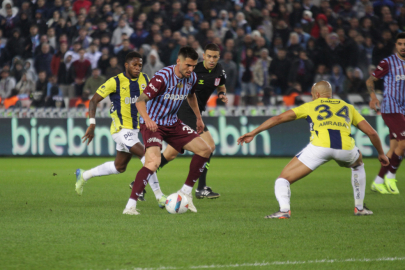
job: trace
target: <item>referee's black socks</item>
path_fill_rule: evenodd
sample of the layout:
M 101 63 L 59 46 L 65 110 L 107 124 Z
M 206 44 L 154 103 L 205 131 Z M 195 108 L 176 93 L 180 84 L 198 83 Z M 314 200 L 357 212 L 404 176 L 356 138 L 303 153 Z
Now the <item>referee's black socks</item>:
M 199 180 L 198 184 L 198 188 L 196 189 L 200 190 L 204 189 L 204 188 L 206 185 L 206 178 L 207 172 L 209 168 L 210 164 L 210 160 L 212 156 L 212 152 L 207 162 L 203 172 L 200 177 Z

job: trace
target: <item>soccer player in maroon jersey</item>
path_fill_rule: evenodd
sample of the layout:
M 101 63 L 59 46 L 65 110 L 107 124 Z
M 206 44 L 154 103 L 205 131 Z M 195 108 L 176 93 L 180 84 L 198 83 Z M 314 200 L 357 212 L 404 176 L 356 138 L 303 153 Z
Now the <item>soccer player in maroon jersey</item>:
M 185 196 L 189 203 L 188 208 L 193 212 L 197 212 L 192 200 L 191 192 L 195 183 L 198 179 L 203 171 L 212 151 L 208 144 L 197 134 L 202 132 L 204 128 L 204 124 L 199 109 L 195 92 L 197 80 L 197 75 L 193 72 L 198 60 L 198 54 L 192 47 L 184 47 L 180 49 L 176 65 L 166 67 L 156 73 L 144 91 L 139 97 L 136 102 L 136 106 L 140 115 L 140 128 L 145 146 L 146 150 L 145 155 L 145 163 L 136 176 L 130 197 L 123 214 L 135 215 L 139 214 L 136 208 L 136 203 L 139 196 L 147 184 L 149 179 L 157 169 L 161 162 L 161 155 L 162 141 L 164 140 L 175 149 L 182 154 L 187 149 L 194 153 L 190 166 L 189 174 L 184 185 L 178 192 L 181 196 Z M 186 98 L 196 117 L 197 132 L 183 123 L 177 117 L 177 112 L 185 98 Z
M 366 83 L 371 99 L 369 107 L 377 111 L 380 110 L 380 102 L 375 95 L 374 82 L 380 79 L 384 79 L 384 94 L 381 106 L 381 114 L 384 121 L 389 128 L 390 132 L 390 149 L 387 154 L 390 159 L 390 165 L 386 167 L 382 166 L 379 173 L 372 184 L 371 189 L 382 194 L 400 194 L 396 184 L 396 172 L 402 161 L 405 151 L 405 61 L 405 33 L 401 33 L 396 36 L 396 53 L 382 60 L 377 67 Z

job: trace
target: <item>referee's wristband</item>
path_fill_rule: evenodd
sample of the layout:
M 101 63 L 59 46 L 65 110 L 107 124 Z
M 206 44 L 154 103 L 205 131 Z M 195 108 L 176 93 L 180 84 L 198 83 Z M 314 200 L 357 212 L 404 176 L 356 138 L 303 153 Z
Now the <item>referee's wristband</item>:
M 96 124 L 96 122 L 95 118 L 90 118 L 89 121 L 90 124 Z
M 222 95 L 226 96 L 226 93 L 222 91 L 223 92 L 219 92 L 218 94 L 218 98 L 221 94 Z

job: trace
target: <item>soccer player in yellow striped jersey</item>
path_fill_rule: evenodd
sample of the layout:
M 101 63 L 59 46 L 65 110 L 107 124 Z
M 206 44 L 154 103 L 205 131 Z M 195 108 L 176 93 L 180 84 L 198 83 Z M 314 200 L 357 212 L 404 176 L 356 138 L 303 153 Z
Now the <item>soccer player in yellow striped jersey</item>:
M 270 218 L 283 219 L 290 218 L 291 213 L 290 208 L 290 184 L 304 177 L 321 165 L 331 160 L 335 160 L 340 166 L 351 168 L 352 172 L 352 182 L 355 204 L 354 215 L 371 215 L 373 212 L 364 207 L 364 200 L 366 180 L 366 176 L 361 154 L 350 134 L 352 124 L 358 128 L 367 135 L 378 153 L 378 159 L 383 166 L 387 166 L 389 162 L 383 151 L 380 139 L 377 133 L 361 115 L 355 110 L 353 106 L 337 99 L 332 99 L 332 90 L 329 82 L 323 81 L 314 84 L 311 91 L 313 101 L 302 105 L 298 107 L 271 118 L 267 120 L 254 130 L 241 136 L 238 140 L 238 144 L 248 143 L 252 141 L 255 136 L 261 132 L 282 123 L 304 118 L 308 121 L 311 132 L 310 143 L 288 163 L 275 182 L 275 194 L 280 206 L 279 211 L 264 218 Z
M 125 72 L 111 78 L 97 89 L 95 94 L 90 101 L 89 109 L 90 125 L 82 139 L 89 144 L 94 137 L 95 123 L 95 116 L 97 105 L 100 101 L 109 96 L 111 103 L 110 113 L 112 120 L 110 131 L 115 142 L 117 152 L 115 161 L 110 161 L 89 170 L 76 169 L 76 191 L 80 196 L 83 191 L 83 186 L 87 180 L 96 176 L 100 176 L 123 173 L 131 159 L 132 155 L 139 157 L 144 165 L 145 160 L 144 153 L 144 145 L 140 142 L 138 137 L 139 127 L 139 114 L 135 104 L 136 100 L 143 92 L 149 82 L 148 76 L 141 72 L 142 66 L 142 58 L 140 54 L 136 52 L 131 52 L 126 55 L 125 62 Z M 166 197 L 161 191 L 157 177 L 155 172 L 149 179 L 149 183 L 158 201 L 159 207 L 163 208 Z

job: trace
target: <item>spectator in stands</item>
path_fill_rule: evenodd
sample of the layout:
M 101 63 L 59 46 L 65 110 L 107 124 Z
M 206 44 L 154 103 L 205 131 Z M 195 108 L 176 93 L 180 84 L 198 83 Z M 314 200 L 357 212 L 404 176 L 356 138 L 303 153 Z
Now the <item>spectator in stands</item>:
M 51 75 L 52 74 L 51 69 L 51 63 L 53 55 L 50 52 L 50 45 L 45 43 L 41 45 L 41 53 L 37 56 L 35 58 L 35 69 L 38 70 L 42 70 L 46 71 L 47 75 Z
M 87 0 L 77 0 L 73 3 L 73 7 L 72 8 L 74 12 L 78 15 L 80 14 L 80 10 L 81 8 L 85 8 L 87 13 L 92 5 L 92 2 Z
M 135 24 L 135 28 L 133 33 L 131 34 L 130 39 L 131 44 L 136 48 L 140 48 L 141 44 L 142 45 L 149 34 L 149 32 L 145 30 L 144 31 L 144 27 L 143 22 L 139 21 L 138 20 Z
M 34 107 L 43 107 L 45 103 L 46 99 L 47 89 L 46 71 L 39 71 L 38 74 L 38 79 L 36 83 L 35 91 L 31 94 L 32 101 L 31 105 Z
M 91 67 L 92 69 L 97 68 L 98 61 L 100 58 L 102 54 L 99 50 L 98 52 L 98 48 L 96 44 L 92 42 L 88 51 L 84 54 L 85 59 L 89 60 L 91 64 Z
M 297 33 L 296 32 L 292 32 L 290 33 L 289 44 L 287 54 L 287 58 L 293 62 L 294 61 L 297 59 L 298 59 L 299 52 L 303 50 L 299 42 L 299 37 Z
M 303 31 L 307 33 L 310 33 L 315 24 L 314 20 L 312 16 L 312 12 L 308 10 L 304 10 L 306 11 L 303 11 L 303 17 L 301 21 L 301 24 L 303 28 Z
M 152 6 L 150 11 L 147 16 L 150 23 L 154 23 L 155 18 L 160 17 L 164 20 L 166 20 L 166 15 L 165 11 L 161 9 L 161 3 L 160 5 L 159 1 L 155 1 Z
M 297 82 L 293 82 L 295 83 L 292 83 L 290 88 L 287 91 L 283 97 L 283 105 L 286 106 L 298 106 L 304 103 L 301 98 L 300 95 L 302 94 L 302 90 L 301 85 Z
M 298 82 L 301 86 L 303 92 L 310 92 L 314 77 L 313 75 L 314 71 L 314 66 L 312 61 L 307 57 L 306 52 L 302 50 L 302 51 L 299 52 L 299 58 L 294 61 L 291 66 L 289 74 L 289 81 L 292 82 Z
M 244 100 L 246 105 L 256 105 L 257 101 L 256 96 L 257 98 L 257 88 L 254 82 L 253 72 L 253 68 L 257 59 L 255 58 L 253 53 L 253 49 L 249 48 L 247 48 L 245 52 L 245 56 L 241 63 L 241 83 L 242 91 L 241 96 L 243 101 Z
M 347 72 L 347 79 L 344 84 L 345 92 L 349 94 L 363 94 L 367 92 L 367 88 L 365 82 L 363 78 L 363 73 L 360 68 L 355 68 L 350 70 L 350 72 Z
M 128 53 L 132 51 L 131 45 L 128 39 L 124 39 L 122 43 L 122 47 L 121 50 L 118 51 L 117 56 L 118 62 L 120 66 L 121 66 L 123 70 L 125 69 L 124 64 L 125 66 L 125 58 Z
M 84 90 L 89 90 L 91 95 L 94 95 L 98 88 L 106 81 L 106 77 L 102 76 L 100 73 L 100 69 L 98 68 L 94 68 L 92 71 L 92 75 L 87 79 L 84 86 Z
M 44 11 L 40 9 L 37 9 L 35 13 L 34 23 L 38 26 L 38 32 L 41 36 L 42 35 L 46 34 L 47 28 L 46 22 L 43 16 L 43 13 Z
M 86 28 L 85 29 L 84 27 L 79 30 L 79 34 L 77 38 L 76 37 L 75 42 L 79 42 L 80 43 L 82 48 L 87 49 L 90 45 L 92 41 L 92 39 L 89 35 L 88 37 L 88 32 Z
M 56 35 L 55 30 L 55 28 L 51 27 L 52 28 L 48 28 L 47 32 L 47 36 L 48 44 L 53 48 L 54 48 L 54 51 L 53 54 L 57 48 L 58 50 L 59 46 Z
M 184 14 L 181 10 L 181 3 L 178 1 L 174 1 L 172 4 L 172 10 L 168 17 L 169 18 L 168 23 L 170 28 L 172 32 L 180 30 L 183 24 Z
M 5 47 L 7 51 L 7 56 L 3 57 L 6 59 L 4 60 L 9 60 L 9 57 L 20 56 L 20 57 L 23 56 L 24 52 L 24 45 L 25 41 L 24 41 L 23 37 L 21 37 L 19 29 L 14 29 L 12 35 L 12 37 L 8 40 L 6 45 Z
M 8 69 L 4 68 L 2 69 L 0 76 L 1 74 L 0 87 L 0 96 L 1 98 L 5 98 L 9 96 L 11 92 L 11 90 L 15 88 L 16 84 L 16 82 L 14 78 L 10 76 L 10 72 Z
M 110 55 L 109 52 L 108 48 L 103 48 L 101 51 L 102 55 L 99 60 L 98 63 L 98 67 L 101 71 L 101 72 L 104 76 L 106 73 L 106 71 L 109 66 Z M 106 78 L 109 79 L 109 77 Z
M 231 51 L 226 51 L 224 55 L 223 59 L 219 60 L 219 63 L 223 66 L 221 67 L 225 70 L 226 76 L 226 83 L 225 81 L 226 91 L 229 99 L 229 94 L 234 95 L 235 95 L 235 89 L 236 83 L 238 80 L 238 72 L 236 64 L 233 60 L 233 56 Z M 230 99 L 229 105 L 238 105 L 239 103 L 236 104 L 231 102 L 231 100 Z M 234 98 L 234 103 L 236 100 L 236 95 Z M 238 99 L 239 101 L 239 96 Z
M 306 45 L 308 41 L 311 37 L 309 34 L 304 32 L 301 24 L 300 23 L 296 23 L 294 27 L 294 32 L 297 33 L 299 40 L 299 44 L 304 50 L 306 49 Z
M 77 108 L 89 108 L 90 98 L 89 100 L 90 95 L 90 91 L 88 90 L 84 90 L 82 94 L 78 100 L 76 101 L 75 106 Z
M 52 95 L 51 90 L 52 87 L 56 87 L 58 91 L 57 95 L 58 94 L 61 97 L 63 97 L 63 94 L 57 82 L 57 76 L 52 75 L 52 76 L 49 77 L 47 87 L 47 95 L 46 93 L 47 99 Z
M 81 96 L 86 79 L 90 76 L 91 72 L 91 62 L 84 58 L 85 51 L 83 48 L 79 50 L 79 56 L 80 58 L 72 63 L 70 71 L 72 77 L 75 83 L 75 95 L 77 96 Z
M 192 22 L 190 19 L 184 19 L 183 23 L 183 27 L 181 28 L 180 32 L 182 36 L 187 37 L 189 35 L 195 35 L 198 31 L 193 27 Z
M 41 55 L 42 49 L 42 45 L 45 44 L 49 45 L 49 52 L 52 56 L 55 52 L 55 50 L 51 45 L 50 47 L 49 41 L 47 35 L 41 35 L 40 38 L 40 42 L 39 46 L 36 47 L 34 54 L 34 58 L 36 58 L 40 53 Z
M 123 33 L 127 34 L 129 38 L 131 36 L 134 31 L 133 30 L 127 23 L 125 20 L 126 19 L 121 18 L 118 22 L 118 27 L 114 30 L 111 42 L 114 46 L 121 44 L 121 38 Z
M 287 23 L 282 19 L 279 19 L 277 23 L 274 32 L 274 36 L 272 37 L 279 37 L 282 39 L 282 43 L 283 47 L 287 46 L 288 40 L 289 40 L 290 30 L 288 27 Z
M 386 29 L 382 31 L 382 36 L 381 34 L 382 39 L 377 42 L 374 48 L 372 56 L 373 65 L 378 65 L 380 61 L 387 57 L 391 55 L 395 45 L 392 39 L 392 35 L 390 31 Z
M 254 65 L 253 70 L 254 83 L 256 84 L 258 91 L 262 91 L 264 88 L 269 87 L 270 81 L 270 77 L 268 73 L 269 68 L 272 60 L 269 56 L 269 52 L 266 48 L 262 48 L 260 52 L 260 57 L 256 62 Z
M 155 73 L 164 67 L 163 63 L 161 62 L 158 54 L 156 50 L 152 49 L 154 50 L 151 50 L 147 58 L 146 64 L 143 67 L 143 73 L 145 73 L 151 78 L 153 77 Z
M 251 28 L 248 23 L 246 19 L 245 18 L 245 14 L 242 12 L 238 12 L 236 15 L 237 26 L 238 28 L 242 28 L 246 34 L 250 34 L 251 32 Z
M 19 94 L 26 94 L 30 95 L 31 92 L 35 90 L 35 83 L 29 76 L 25 71 L 22 76 L 20 81 L 17 84 L 15 88 L 18 90 Z
M 290 62 L 286 57 L 286 50 L 282 48 L 280 48 L 277 52 L 276 56 L 272 61 L 270 65 L 269 72 L 271 80 L 271 86 L 275 89 L 275 93 L 278 94 L 282 94 L 286 92 L 288 85 L 288 76 L 290 69 L 291 64 Z
M 152 24 L 151 29 L 149 33 L 149 34 L 145 40 L 145 43 L 150 45 L 154 43 L 154 40 L 155 36 L 160 35 L 161 35 L 160 26 L 157 24 Z
M 94 39 L 101 39 L 102 37 L 102 36 L 106 35 L 110 37 L 111 37 L 111 33 L 107 27 L 107 25 L 106 21 L 102 20 L 100 20 L 97 25 L 97 29 L 91 34 L 91 37 Z
M 324 64 L 320 64 L 317 68 L 316 75 L 315 73 L 314 83 L 316 83 L 320 81 L 329 81 L 330 77 L 330 75 L 327 71 L 327 69 L 325 65 Z
M 332 28 L 328 23 L 326 16 L 324 14 L 320 14 L 316 17 L 316 21 L 312 29 L 311 30 L 311 36 L 315 38 L 318 38 L 320 34 L 320 29 L 321 31 L 322 26 L 327 26 L 329 30 L 329 33 L 332 32 Z
M 23 64 L 22 60 L 17 56 L 13 58 L 10 75 L 16 80 L 16 82 L 20 81 L 21 78 L 23 73 L 24 73 Z
M 46 101 L 44 106 L 50 108 L 66 108 L 65 103 L 63 98 L 64 97 L 60 95 L 60 90 L 57 86 L 53 86 L 49 89 L 50 93 L 50 94 Z
M 4 99 L 3 104 L 5 109 L 13 108 L 17 107 L 21 107 L 21 102 L 18 97 L 19 92 L 17 91 L 19 90 L 15 89 L 16 88 L 12 89 L 10 95 L 6 98 Z
M 114 47 L 110 42 L 110 38 L 108 34 L 103 34 L 103 36 L 101 37 L 99 49 L 101 51 L 105 48 L 107 48 L 109 52 L 110 55 L 114 55 Z
M 117 75 L 122 72 L 123 72 L 123 70 L 119 65 L 118 67 L 118 62 L 117 57 L 114 56 L 110 58 L 109 63 L 110 64 L 108 68 L 106 70 L 105 74 L 106 78 L 110 78 Z
M 338 65 L 334 65 L 332 69 L 332 73 L 329 81 L 332 87 L 333 94 L 340 95 L 344 93 L 344 87 L 343 85 L 346 78 L 344 74 L 343 73 L 342 68 Z

